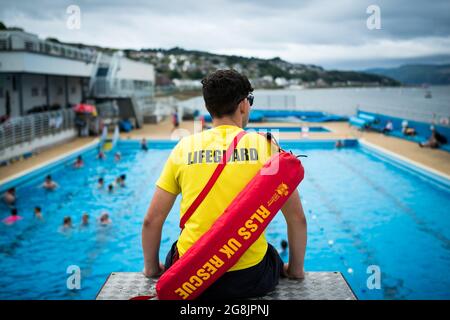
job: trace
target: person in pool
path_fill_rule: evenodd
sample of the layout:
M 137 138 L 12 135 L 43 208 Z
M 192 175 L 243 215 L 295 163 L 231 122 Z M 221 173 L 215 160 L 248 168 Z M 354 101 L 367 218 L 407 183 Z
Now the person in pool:
M 253 102 L 253 89 L 248 79 L 234 70 L 217 70 L 202 80 L 204 104 L 212 117 L 213 128 L 182 138 L 173 149 L 156 184 L 155 191 L 143 222 L 142 231 L 142 242 L 144 261 L 143 274 L 148 277 L 159 276 L 174 263 L 177 256 L 182 257 L 203 234 L 207 232 L 237 195 L 254 177 L 268 160 L 279 150 L 273 141 L 255 132 L 246 134 L 235 148 L 243 157 L 235 157 L 234 162 L 223 171 L 214 187 L 186 223 L 178 239 L 172 246 L 166 257 L 165 265 L 159 262 L 159 252 L 163 225 L 175 202 L 178 195 L 182 194 L 180 208 L 188 208 L 201 192 L 217 166 L 222 160 L 220 156 L 224 147 L 230 145 L 233 138 L 245 128 L 249 120 L 250 108 Z M 293 191 L 281 210 L 286 220 L 289 245 L 289 264 L 284 264 L 276 249 L 267 241 L 264 233 L 249 247 L 237 261 L 235 265 L 202 293 L 199 298 L 216 299 L 242 299 L 263 296 L 275 289 L 281 276 L 298 279 L 304 278 L 304 261 L 307 239 L 307 225 L 298 190 Z M 248 148 L 255 151 L 255 161 L 249 161 Z M 193 155 L 193 150 L 203 150 L 205 157 Z
M 125 184 L 126 176 L 127 175 L 123 174 L 118 177 L 117 177 L 115 182 L 117 186 L 124 187 L 125 187 Z
M 113 193 L 114 191 L 114 185 L 113 184 L 109 184 L 108 187 L 108 191 L 109 193 Z
M 101 150 L 100 150 L 97 155 L 97 159 L 102 160 L 106 159 L 106 154 Z
M 342 141 L 343 140 L 337 140 L 335 144 L 335 148 L 339 149 L 343 147 L 344 145 Z
M 54 190 L 58 187 L 57 183 L 53 181 L 51 175 L 47 175 L 43 184 L 42 187 L 47 190 Z
M 79 155 L 76 160 L 74 164 L 74 167 L 77 168 L 82 168 L 84 166 L 84 162 L 81 155 Z
M 141 149 L 145 151 L 148 151 L 147 141 L 144 137 L 141 141 Z
M 101 176 L 98 180 L 97 187 L 98 189 L 102 189 L 104 186 L 104 178 L 102 177 Z
M 16 194 L 16 190 L 13 186 L 12 188 L 10 188 L 5 192 L 3 196 L 3 200 L 8 206 L 12 206 L 15 205 L 17 199 Z
M 7 217 L 2 221 L 4 224 L 11 225 L 23 219 L 24 218 L 20 216 L 19 217 L 17 208 L 12 208 L 11 211 L 10 216 Z
M 64 230 L 70 229 L 74 226 L 72 224 L 72 220 L 70 216 L 66 216 L 65 218 L 64 216 L 62 228 Z
M 87 213 L 83 213 L 82 217 L 81 226 L 84 227 L 88 226 L 89 224 L 89 215 Z
M 40 220 L 44 219 L 43 218 L 41 207 L 37 206 L 34 209 L 34 217 Z
M 114 158 L 115 162 L 119 162 L 121 159 L 121 154 L 120 152 L 116 152 L 114 156 Z
M 103 213 L 100 218 L 100 224 L 104 226 L 109 225 L 113 222 L 112 221 L 109 217 L 109 214 L 107 213 Z

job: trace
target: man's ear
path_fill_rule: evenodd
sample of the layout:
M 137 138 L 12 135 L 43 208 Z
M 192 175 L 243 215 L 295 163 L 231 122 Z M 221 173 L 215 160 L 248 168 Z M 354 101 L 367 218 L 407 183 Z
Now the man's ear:
M 246 112 L 246 102 L 245 102 L 246 100 L 245 99 L 243 100 L 239 103 L 239 110 L 241 114 L 245 114 Z

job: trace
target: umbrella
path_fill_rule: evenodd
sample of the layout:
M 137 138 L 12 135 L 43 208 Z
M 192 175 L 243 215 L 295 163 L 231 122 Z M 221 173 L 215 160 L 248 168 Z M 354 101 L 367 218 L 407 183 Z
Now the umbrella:
M 79 113 L 83 113 L 96 114 L 96 107 L 94 106 L 93 105 L 80 103 L 80 104 L 75 105 L 74 110 L 75 112 Z

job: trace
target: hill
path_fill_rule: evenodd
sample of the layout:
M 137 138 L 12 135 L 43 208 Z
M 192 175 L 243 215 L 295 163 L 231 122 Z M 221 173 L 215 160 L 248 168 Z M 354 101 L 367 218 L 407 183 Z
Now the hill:
M 450 84 L 450 64 L 433 65 L 429 64 L 412 64 L 410 65 L 405 65 L 395 68 L 375 68 L 366 70 L 366 72 L 386 76 L 401 82 L 404 84 L 419 85 L 425 84 L 438 85 L 443 85 Z

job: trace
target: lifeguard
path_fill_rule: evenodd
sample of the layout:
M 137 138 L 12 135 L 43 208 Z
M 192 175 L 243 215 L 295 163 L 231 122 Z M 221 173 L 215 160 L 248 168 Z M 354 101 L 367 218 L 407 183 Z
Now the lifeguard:
M 182 275 L 177 270 L 175 262 L 185 260 L 183 256 L 189 257 L 191 248 L 202 238 L 202 245 L 212 250 L 205 250 L 205 256 L 197 258 L 187 277 L 183 278 L 176 295 L 180 300 L 187 295 L 191 297 L 203 286 L 223 271 L 223 267 L 217 267 L 217 258 L 224 262 L 228 259 L 233 262 L 232 267 L 218 278 L 201 294 L 200 298 L 218 299 L 243 298 L 262 296 L 273 290 L 278 283 L 279 277 L 283 275 L 293 278 L 300 278 L 304 276 L 303 268 L 306 243 L 306 222 L 296 185 L 284 196 L 282 181 L 268 188 L 261 199 L 265 203 L 258 203 L 254 196 L 252 208 L 239 193 L 251 194 L 246 187 L 255 176 L 260 175 L 270 186 L 271 176 L 260 173 L 264 166 L 279 150 L 263 136 L 256 133 L 248 133 L 242 136 L 219 176 L 187 221 L 183 217 L 205 188 L 216 169 L 224 158 L 223 150 L 228 150 L 234 138 L 242 132 L 248 121 L 251 104 L 253 100 L 251 85 L 246 77 L 233 70 L 219 70 L 202 80 L 205 105 L 213 120 L 211 129 L 181 139 L 172 151 L 156 184 L 156 190 L 143 223 L 142 242 L 144 257 L 144 274 L 150 277 L 159 276 L 169 268 L 165 277 Z M 273 210 L 280 202 L 278 197 L 284 197 L 281 209 L 288 225 L 289 253 L 289 264 L 284 265 L 278 253 L 267 241 L 262 231 L 271 218 L 279 209 Z M 159 262 L 159 249 L 163 224 L 180 192 L 182 196 L 180 206 L 180 218 L 184 227 L 178 239 L 172 246 L 164 265 Z M 215 240 L 217 228 L 212 228 L 213 224 L 224 223 L 221 219 L 229 215 L 224 211 L 235 201 L 238 210 L 249 210 L 251 216 L 242 220 L 229 218 L 233 236 L 220 242 Z M 270 217 L 266 219 L 267 211 L 271 212 Z M 289 177 L 289 171 L 282 174 Z M 272 202 L 272 209 L 267 205 Z

